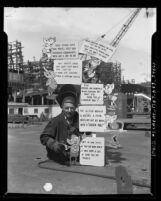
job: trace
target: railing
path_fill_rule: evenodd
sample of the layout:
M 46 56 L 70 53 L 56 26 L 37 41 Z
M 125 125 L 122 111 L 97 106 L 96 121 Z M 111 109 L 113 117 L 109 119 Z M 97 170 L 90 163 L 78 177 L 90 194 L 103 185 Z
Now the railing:
M 14 123 L 12 122 L 17 123 L 25 123 L 26 122 L 27 123 L 28 122 L 28 118 L 24 116 L 20 115 L 8 115 L 8 123 Z
M 8 115 L 8 127 L 13 127 L 11 128 L 16 127 L 24 127 L 26 124 L 26 126 L 31 125 L 38 125 L 42 124 L 42 123 L 38 117 L 36 119 L 35 115 L 34 117 L 25 116 L 21 115 Z

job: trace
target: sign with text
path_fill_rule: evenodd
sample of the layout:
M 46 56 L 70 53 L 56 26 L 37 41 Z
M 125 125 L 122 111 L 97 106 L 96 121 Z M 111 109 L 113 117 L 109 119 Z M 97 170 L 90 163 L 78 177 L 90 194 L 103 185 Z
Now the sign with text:
M 67 59 L 78 59 L 78 42 L 55 42 L 52 46 L 50 53 L 50 56 L 48 56 L 52 59 L 58 60 Z
M 106 106 L 102 106 L 94 105 L 96 106 L 89 105 L 91 106 L 79 106 L 79 130 L 82 132 L 104 132 L 105 128 L 105 122 Z
M 114 53 L 116 48 L 108 44 L 106 44 L 99 42 L 100 43 L 96 42 L 87 40 L 84 40 L 81 47 L 80 48 L 79 53 L 81 53 L 86 54 L 90 56 L 95 57 L 105 62 L 106 62 L 111 58 Z
M 82 61 L 80 60 L 55 60 L 54 63 L 54 72 L 56 75 L 55 79 L 58 84 L 71 84 L 80 85 L 82 81 Z
M 102 105 L 103 103 L 103 84 L 96 84 L 86 83 L 82 83 L 81 86 L 81 97 L 80 101 L 82 105 L 89 105 L 87 104 L 95 105 L 93 104 L 98 105 Z
M 105 142 L 104 137 L 87 137 L 83 139 L 80 144 L 80 164 L 83 165 L 100 166 L 104 166 L 105 164 Z

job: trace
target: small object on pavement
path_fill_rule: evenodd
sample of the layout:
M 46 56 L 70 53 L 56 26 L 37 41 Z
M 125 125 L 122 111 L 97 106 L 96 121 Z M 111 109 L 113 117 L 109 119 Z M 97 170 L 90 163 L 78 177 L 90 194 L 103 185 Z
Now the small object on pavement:
M 53 187 L 51 183 L 45 183 L 44 187 L 43 185 L 44 190 L 48 192 L 52 190 Z

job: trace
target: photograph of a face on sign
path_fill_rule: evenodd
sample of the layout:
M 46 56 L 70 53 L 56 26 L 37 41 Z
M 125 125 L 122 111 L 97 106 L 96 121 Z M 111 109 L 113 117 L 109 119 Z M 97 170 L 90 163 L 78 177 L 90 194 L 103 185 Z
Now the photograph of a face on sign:
M 155 144 L 153 140 L 154 134 L 151 127 L 151 85 L 152 87 L 151 72 L 155 72 L 152 68 L 152 37 L 156 30 L 156 8 L 104 7 L 99 8 L 57 7 L 17 7 L 4 7 L 4 31 L 8 37 L 8 150 L 7 156 L 8 162 L 7 170 L 8 176 L 8 193 L 61 194 L 116 194 L 152 194 L 151 159 L 155 154 L 151 155 L 151 143 Z M 66 179 L 70 174 L 70 180 Z M 93 184 L 89 188 L 89 182 Z

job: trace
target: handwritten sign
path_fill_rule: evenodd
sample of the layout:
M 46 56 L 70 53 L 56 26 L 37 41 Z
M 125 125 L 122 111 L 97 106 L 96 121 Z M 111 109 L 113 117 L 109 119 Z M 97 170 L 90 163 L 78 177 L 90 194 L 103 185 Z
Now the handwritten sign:
M 55 60 L 54 63 L 54 72 L 56 75 L 55 79 L 58 84 L 71 84 L 80 85 L 82 81 L 82 61 L 80 60 Z
M 87 40 L 84 40 L 80 48 L 79 53 L 81 53 L 86 54 L 90 56 L 95 57 L 105 62 L 106 62 L 111 58 L 114 53 L 116 48 L 108 44 L 106 44 L 99 42 L 100 43 L 96 42 Z
M 103 166 L 105 165 L 105 161 L 104 159 L 105 153 L 104 149 L 105 145 L 105 141 L 103 137 L 97 137 L 95 138 L 91 137 L 87 137 L 81 141 L 80 146 L 80 164 L 83 165 L 99 166 Z
M 78 42 L 57 42 L 53 43 L 50 47 L 49 45 L 48 47 L 50 50 L 48 55 L 50 59 L 60 60 L 63 59 L 78 59 Z
M 103 93 L 104 89 L 103 88 L 103 84 L 96 84 L 86 83 L 82 83 L 81 86 L 81 97 L 80 102 L 85 105 L 89 104 L 94 105 L 92 104 L 98 105 L 102 105 L 103 103 Z
M 85 132 L 89 131 L 94 132 L 104 132 L 105 128 L 105 120 L 106 106 L 100 106 L 97 105 L 93 106 L 79 106 L 79 128 L 81 132 Z

